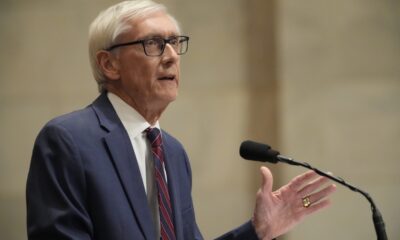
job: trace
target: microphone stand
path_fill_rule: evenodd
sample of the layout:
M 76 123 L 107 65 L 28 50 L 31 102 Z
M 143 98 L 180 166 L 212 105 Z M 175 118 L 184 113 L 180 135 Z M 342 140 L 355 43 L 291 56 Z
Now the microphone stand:
M 276 158 L 279 162 L 283 162 L 292 165 L 305 167 L 306 168 L 312 170 L 320 175 L 328 178 L 338 183 L 347 187 L 351 190 L 359 193 L 363 195 L 369 202 L 371 206 L 373 221 L 377 237 L 377 240 L 386 240 L 388 239 L 386 234 L 385 225 L 381 214 L 370 195 L 364 191 L 351 185 L 347 183 L 342 179 L 328 174 L 318 169 L 313 167 L 309 164 L 305 162 L 298 162 L 291 158 L 286 157 L 281 155 L 277 155 Z

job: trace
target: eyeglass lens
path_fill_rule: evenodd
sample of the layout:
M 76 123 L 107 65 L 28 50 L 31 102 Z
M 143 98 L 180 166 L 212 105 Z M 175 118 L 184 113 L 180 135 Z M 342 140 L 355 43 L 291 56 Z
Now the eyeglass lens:
M 168 43 L 171 45 L 178 55 L 184 54 L 186 52 L 187 48 L 188 39 L 184 37 L 178 36 L 179 37 L 174 37 L 167 39 L 160 38 L 158 37 L 150 39 L 144 40 L 143 45 L 145 49 L 146 54 L 150 56 L 158 56 L 163 54 L 165 47 L 166 43 Z

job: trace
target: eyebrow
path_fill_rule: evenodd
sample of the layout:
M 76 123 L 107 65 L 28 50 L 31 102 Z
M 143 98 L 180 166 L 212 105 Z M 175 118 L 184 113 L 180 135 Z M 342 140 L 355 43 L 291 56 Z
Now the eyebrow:
M 175 33 L 167 34 L 167 36 L 165 37 L 165 35 L 164 34 L 156 33 L 152 33 L 142 36 L 144 37 L 140 37 L 137 39 L 148 39 L 157 37 L 165 39 L 164 38 L 176 37 L 174 36 L 180 36 L 180 33 L 176 32 Z

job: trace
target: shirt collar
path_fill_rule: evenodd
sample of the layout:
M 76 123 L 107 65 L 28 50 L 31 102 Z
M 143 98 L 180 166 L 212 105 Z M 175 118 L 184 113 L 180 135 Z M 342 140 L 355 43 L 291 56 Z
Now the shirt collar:
M 118 116 L 125 128 L 131 136 L 135 137 L 143 133 L 143 131 L 150 127 L 155 127 L 160 129 L 159 123 L 158 121 L 152 126 L 146 121 L 142 115 L 116 95 L 110 92 L 107 92 L 107 96 L 116 112 Z

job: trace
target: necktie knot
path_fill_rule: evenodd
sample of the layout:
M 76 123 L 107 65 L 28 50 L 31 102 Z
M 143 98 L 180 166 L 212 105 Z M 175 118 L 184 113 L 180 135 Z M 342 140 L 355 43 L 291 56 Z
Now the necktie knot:
M 161 134 L 160 130 L 157 128 L 150 128 L 150 127 L 145 130 L 147 137 L 150 142 L 152 147 L 157 147 L 162 145 L 162 141 Z

